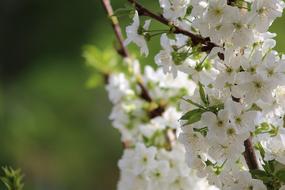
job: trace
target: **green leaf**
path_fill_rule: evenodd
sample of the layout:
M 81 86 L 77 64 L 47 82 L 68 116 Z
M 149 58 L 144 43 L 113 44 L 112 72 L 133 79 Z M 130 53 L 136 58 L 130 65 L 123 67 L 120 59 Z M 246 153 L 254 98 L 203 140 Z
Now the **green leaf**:
M 275 175 L 280 181 L 285 182 L 285 169 L 284 169 L 277 171 Z
M 264 164 L 262 165 L 265 171 L 269 174 L 273 174 L 275 169 L 274 162 L 273 160 L 269 161 L 264 161 Z
M 192 124 L 196 122 L 200 121 L 201 117 L 201 116 L 205 111 L 206 113 L 206 110 L 200 109 L 195 109 L 193 110 L 192 110 L 188 112 L 179 119 L 182 120 L 187 120 L 187 124 L 186 122 L 187 126 L 188 124 Z
M 188 99 L 184 99 L 185 101 L 201 109 L 208 110 L 206 108 L 201 105 L 197 103 L 192 101 L 193 100 Z
M 92 67 L 98 71 L 98 72 L 108 74 L 106 73 L 110 73 L 112 71 L 117 70 L 119 66 L 118 61 L 119 59 L 116 52 L 112 49 L 107 49 L 103 51 L 99 50 L 97 47 L 90 45 L 88 45 L 84 47 L 83 57 L 84 57 L 88 66 Z
M 199 91 L 200 97 L 203 103 L 207 106 L 209 105 L 209 100 L 207 95 L 206 97 L 205 91 L 202 84 L 199 82 Z
M 193 8 L 193 6 L 191 5 L 187 8 L 186 13 L 186 15 L 189 15 L 187 16 L 191 15 Z
M 253 178 L 255 179 L 259 179 L 263 181 L 265 183 L 271 182 L 273 180 L 271 176 L 268 175 L 265 171 L 261 170 L 250 170 L 250 172 Z
M 103 84 L 104 82 L 103 75 L 99 73 L 96 73 L 92 75 L 88 80 L 86 84 L 87 88 L 95 88 Z

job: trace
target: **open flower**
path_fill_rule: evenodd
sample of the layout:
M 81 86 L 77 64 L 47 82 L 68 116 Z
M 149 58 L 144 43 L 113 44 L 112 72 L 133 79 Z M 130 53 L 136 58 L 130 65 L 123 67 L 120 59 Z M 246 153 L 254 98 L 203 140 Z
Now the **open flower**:
M 140 47 L 140 52 L 146 56 L 150 53 L 149 52 L 146 40 L 144 34 L 143 36 L 144 31 L 148 30 L 151 20 L 149 20 L 145 21 L 145 23 L 143 27 L 141 27 L 138 13 L 136 10 L 133 19 L 133 23 L 129 26 L 126 27 L 127 38 L 124 42 L 125 47 L 126 46 L 130 43 L 132 42 L 136 44 L 136 45 Z

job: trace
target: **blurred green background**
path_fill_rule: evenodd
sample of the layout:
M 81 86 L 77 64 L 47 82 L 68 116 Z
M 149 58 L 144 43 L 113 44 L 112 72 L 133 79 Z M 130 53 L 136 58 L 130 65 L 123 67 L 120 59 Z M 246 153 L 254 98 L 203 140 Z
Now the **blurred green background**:
M 114 37 L 99 0 L 0 0 L 0 74 L 1 78 L 0 89 L 0 165 L 10 165 L 16 168 L 21 167 L 25 175 L 26 190 L 111 190 L 115 189 L 118 176 L 117 161 L 121 155 L 121 147 L 119 134 L 111 126 L 108 117 L 111 110 L 111 105 L 108 100 L 104 87 L 93 89 L 86 88 L 86 82 L 91 72 L 85 65 L 82 56 L 82 47 L 86 44 L 94 44 L 101 48 L 110 47 L 114 41 Z M 279 35 L 277 48 L 280 52 L 285 50 L 285 17 L 277 20 L 271 30 Z M 122 7 L 126 1 L 121 0 L 112 1 L 115 8 Z M 128 17 L 122 17 L 124 25 L 130 21 Z M 144 2 L 149 4 L 154 2 L 149 0 Z M 157 49 L 158 45 L 154 45 L 153 50 Z

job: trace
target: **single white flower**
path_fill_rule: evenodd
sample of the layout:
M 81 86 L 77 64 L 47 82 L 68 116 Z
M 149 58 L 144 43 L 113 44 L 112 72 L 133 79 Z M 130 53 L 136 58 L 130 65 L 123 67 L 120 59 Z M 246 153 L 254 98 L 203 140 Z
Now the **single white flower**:
M 155 156 L 157 152 L 156 148 L 154 147 L 147 148 L 144 144 L 140 143 L 139 142 L 136 146 L 134 158 L 133 158 L 136 164 L 134 166 L 134 170 L 133 172 L 137 175 L 141 174 L 141 173 L 146 171 L 153 167 L 153 165 L 155 162 Z
M 278 17 L 282 16 L 282 14 L 284 6 L 284 2 L 283 2 L 279 0 L 255 0 L 253 3 L 252 8 L 253 18 L 251 22 L 256 27 L 254 28 L 260 32 L 266 32 L 273 21 L 274 20 Z
M 111 75 L 109 78 L 108 84 L 106 87 L 106 88 L 109 93 L 109 98 L 113 103 L 117 103 L 127 96 L 134 95 L 134 93 L 130 86 L 129 82 L 126 77 L 123 73 L 119 73 L 121 74 Z
M 136 10 L 133 19 L 133 23 L 129 26 L 126 27 L 127 38 L 124 42 L 125 47 L 126 46 L 130 43 L 133 42 L 138 46 L 140 47 L 140 52 L 146 56 L 150 53 L 149 52 L 147 44 L 145 37 L 142 33 L 143 33 L 143 30 L 148 30 L 148 29 L 150 25 L 150 20 L 145 21 L 145 23 L 143 27 L 141 27 L 138 13 Z
M 167 19 L 172 20 L 172 21 L 177 19 L 180 17 L 184 17 L 186 13 L 188 6 L 190 2 L 190 0 L 159 0 L 159 2 L 162 9 L 163 7 L 163 16 Z
M 283 164 L 285 164 L 285 148 L 284 150 L 285 144 L 285 137 L 284 130 L 282 130 L 282 132 L 276 136 L 274 137 L 269 137 L 261 139 L 261 143 L 264 148 L 265 152 L 265 160 L 272 160 L 274 159 Z
M 211 0 L 213 1 L 209 1 L 208 9 L 204 17 L 204 19 L 208 21 L 211 24 L 215 24 L 219 23 L 222 19 L 224 15 L 225 10 L 227 6 L 227 1 L 225 0 Z
M 201 120 L 204 125 L 208 127 L 208 130 L 207 137 L 210 141 L 219 142 L 223 142 L 226 136 L 226 129 L 229 125 L 229 116 L 227 111 L 225 110 L 220 110 L 217 115 L 211 112 L 206 112 L 202 114 Z
M 237 132 L 238 134 L 247 133 L 254 131 L 255 127 L 255 119 L 257 115 L 257 112 L 255 111 L 246 111 L 246 109 L 241 105 L 243 104 L 235 102 L 231 100 L 231 99 L 226 102 L 225 107 L 229 112 L 229 120 L 232 125 L 237 129 Z

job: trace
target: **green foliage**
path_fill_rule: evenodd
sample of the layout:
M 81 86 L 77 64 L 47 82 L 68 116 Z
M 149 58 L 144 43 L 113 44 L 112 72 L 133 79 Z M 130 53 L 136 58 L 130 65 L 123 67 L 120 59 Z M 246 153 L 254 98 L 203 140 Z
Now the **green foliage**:
M 116 51 L 112 48 L 106 49 L 103 51 L 99 49 L 96 46 L 88 45 L 84 47 L 83 57 L 85 58 L 86 62 L 86 63 L 89 67 L 93 68 L 93 73 L 92 75 L 87 82 L 87 87 L 94 88 L 98 86 L 103 84 L 105 80 L 105 77 L 109 75 L 111 72 L 115 72 L 119 70 L 120 70 L 119 58 Z
M 22 190 L 24 186 L 23 182 L 22 181 L 23 177 L 22 173 L 20 169 L 14 170 L 13 168 L 9 167 L 3 167 L 2 169 L 5 175 L 0 178 L 1 180 L 4 184 L 7 189 L 8 190 Z
M 210 101 L 208 95 L 206 95 L 203 85 L 200 82 L 199 85 L 199 92 L 201 101 L 203 105 L 200 104 L 193 101 L 189 99 L 185 100 L 186 101 L 191 104 L 198 108 L 189 111 L 183 115 L 180 119 L 180 120 L 184 120 L 188 121 L 184 124 L 187 125 L 192 124 L 196 122 L 200 121 L 202 114 L 206 112 L 212 112 L 216 114 L 218 113 L 218 111 L 224 108 L 224 106 L 223 104 L 219 104 L 210 106 Z M 202 134 L 205 135 L 207 131 L 204 130 Z
M 260 143 L 259 143 L 255 145 L 255 147 L 260 153 L 262 160 L 263 160 L 262 167 L 265 170 L 256 169 L 258 170 L 251 170 L 250 172 L 253 178 L 257 179 L 262 180 L 265 185 L 266 185 L 268 190 L 279 190 L 280 187 L 285 184 L 285 166 L 275 160 L 268 160 L 270 161 L 265 160 L 265 153 L 264 149 Z M 269 125 L 263 124 L 264 129 L 265 128 L 270 127 Z
M 86 61 L 87 65 L 92 67 L 102 73 L 109 73 L 117 68 L 118 58 L 117 54 L 113 48 L 107 49 L 106 49 L 103 51 L 99 49 L 96 46 L 88 45 L 84 47 L 83 57 L 87 60 Z
M 100 73 L 94 72 L 94 73 L 88 80 L 86 84 L 88 88 L 94 88 L 98 86 L 99 86 L 104 83 L 103 77 Z
M 201 116 L 205 111 L 206 113 L 206 110 L 198 108 L 199 109 L 195 109 L 190 111 L 185 114 L 179 119 L 184 120 L 186 120 L 187 121 L 185 125 L 192 124 L 196 122 L 200 121 L 201 117 Z
M 207 106 L 210 104 L 208 96 L 205 95 L 205 91 L 202 84 L 200 82 L 199 85 L 199 89 L 200 97 L 203 103 Z
M 196 122 L 200 121 L 202 114 L 206 112 L 212 112 L 216 114 L 217 114 L 219 110 L 223 109 L 224 105 L 222 104 L 218 104 L 213 106 L 209 106 L 203 107 L 203 106 L 196 103 L 190 100 L 185 100 L 187 101 L 194 105 L 198 107 L 197 109 L 191 110 L 185 114 L 179 119 L 182 120 L 187 120 L 186 124 L 184 125 L 192 124 Z
M 282 169 L 276 172 L 276 177 L 281 181 L 284 183 L 285 183 L 285 169 Z
M 282 185 L 284 185 L 285 179 L 285 170 L 280 170 L 275 173 L 274 172 L 270 172 L 262 170 L 251 170 L 250 172 L 253 178 L 261 180 L 266 185 L 268 190 L 279 190 Z
M 266 171 L 260 170 L 251 170 L 250 172 L 253 178 L 262 180 L 264 183 L 267 183 L 271 181 L 272 180 L 272 176 L 269 175 Z
M 272 137 L 276 136 L 278 134 L 279 130 L 279 128 L 275 126 L 274 125 L 269 123 L 264 122 L 262 123 L 258 126 L 256 128 L 254 132 L 254 135 L 262 134 L 263 133 L 267 133 Z

